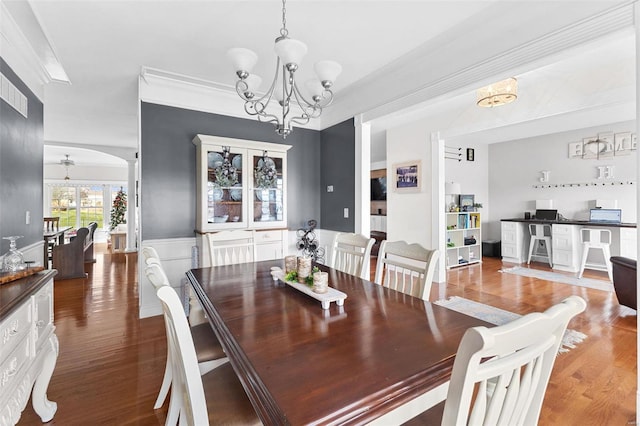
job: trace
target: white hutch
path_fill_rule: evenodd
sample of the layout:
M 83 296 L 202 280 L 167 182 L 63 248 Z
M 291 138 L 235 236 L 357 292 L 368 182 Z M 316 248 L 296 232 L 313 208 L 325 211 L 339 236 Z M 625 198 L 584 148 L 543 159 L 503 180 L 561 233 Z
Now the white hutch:
M 197 193 L 196 238 L 199 249 L 199 267 L 210 267 L 208 248 L 205 237 L 206 233 L 237 229 L 252 229 L 256 231 L 257 260 L 269 260 L 283 257 L 287 242 L 287 152 L 292 146 L 287 145 L 203 135 L 197 135 L 193 141 L 197 150 Z

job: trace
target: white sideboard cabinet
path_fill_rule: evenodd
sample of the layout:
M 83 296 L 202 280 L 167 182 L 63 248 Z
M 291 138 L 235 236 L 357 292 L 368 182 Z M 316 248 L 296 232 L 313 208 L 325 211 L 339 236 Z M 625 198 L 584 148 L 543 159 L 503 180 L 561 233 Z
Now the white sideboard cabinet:
M 31 395 L 34 410 L 44 423 L 50 421 L 57 410 L 57 404 L 48 400 L 46 395 L 49 382 L 56 364 L 58 353 L 58 340 L 54 332 L 53 317 L 53 280 L 56 270 L 42 272 L 28 277 L 0 285 L 0 338 L 2 343 L 0 347 L 0 426 L 16 425 Z
M 210 266 L 206 233 L 237 229 L 252 229 L 256 231 L 256 244 L 257 260 L 268 260 L 283 257 L 287 242 L 287 152 L 292 146 L 287 145 L 203 135 L 197 135 L 192 142 L 196 145 L 197 194 L 196 239 L 199 250 L 199 266 L 204 267 Z

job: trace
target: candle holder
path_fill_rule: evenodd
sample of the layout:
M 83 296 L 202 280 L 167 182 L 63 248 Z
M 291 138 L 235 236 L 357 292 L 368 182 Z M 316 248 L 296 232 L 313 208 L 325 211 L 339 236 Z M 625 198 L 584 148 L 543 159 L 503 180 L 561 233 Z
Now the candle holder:
M 316 293 L 321 294 L 328 292 L 328 272 L 315 272 L 313 275 L 313 286 L 312 290 Z
M 306 278 L 311 275 L 311 269 L 312 257 L 297 257 L 297 279 L 299 283 L 304 284 L 306 283 Z
M 293 255 L 290 255 L 285 257 L 285 273 L 287 274 L 289 273 L 297 270 L 297 256 Z

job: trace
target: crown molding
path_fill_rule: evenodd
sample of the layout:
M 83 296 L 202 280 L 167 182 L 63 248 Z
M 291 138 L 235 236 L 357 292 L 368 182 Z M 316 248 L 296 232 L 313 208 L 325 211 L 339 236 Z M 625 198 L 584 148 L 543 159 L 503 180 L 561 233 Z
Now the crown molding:
M 139 79 L 139 100 L 146 102 L 229 116 L 257 121 L 257 119 L 248 115 L 244 110 L 244 103 L 236 93 L 235 87 L 211 81 L 163 70 L 143 66 Z M 296 125 L 294 127 L 320 130 L 320 120 L 312 120 L 309 124 L 304 126 Z M 275 107 L 270 107 L 267 112 L 278 115 L 279 109 Z
M 59 61 L 48 37 L 41 26 L 28 1 L 21 2 L 0 0 L 0 54 L 11 67 L 35 94 L 39 99 L 43 100 L 44 85 L 53 82 L 70 83 L 67 75 Z
M 478 15 L 417 48 L 338 93 L 334 104 L 322 116 L 322 128 L 329 127 L 357 114 L 363 114 L 363 121 L 371 121 L 416 105 L 472 90 L 498 79 L 502 79 L 531 68 L 532 64 L 548 61 L 569 50 L 632 28 L 634 24 L 633 9 L 634 1 L 626 1 L 604 10 L 595 9 L 582 12 L 587 17 L 555 16 L 542 33 L 538 33 L 540 29 L 521 25 L 520 31 L 511 33 L 505 38 L 504 34 L 488 31 L 476 22 L 491 22 L 491 17 L 500 16 L 504 20 L 522 23 L 527 11 L 522 9 L 523 5 L 506 6 L 502 2 L 486 9 Z

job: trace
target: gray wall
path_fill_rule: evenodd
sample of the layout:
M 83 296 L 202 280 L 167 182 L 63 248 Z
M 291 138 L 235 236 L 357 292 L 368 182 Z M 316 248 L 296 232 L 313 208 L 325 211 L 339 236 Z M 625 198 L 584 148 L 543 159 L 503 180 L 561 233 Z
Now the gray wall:
M 321 206 L 322 228 L 338 231 L 349 232 L 354 232 L 355 226 L 354 216 L 355 200 L 355 131 L 354 120 L 351 119 L 321 131 L 321 163 L 322 167 L 321 178 Z M 344 218 L 344 208 L 349 208 L 349 218 Z M 327 192 L 327 185 L 333 185 L 333 192 Z
M 0 236 L 20 235 L 24 237 L 17 241 L 18 248 L 42 241 L 43 191 L 43 104 L 28 88 L 6 63 L 0 57 L 0 70 L 28 99 L 28 118 L 24 117 L 4 101 L 0 101 Z M 0 255 L 5 254 L 9 246 L 8 240 L 0 240 Z M 26 210 L 31 214 L 31 223 L 26 226 L 25 219 Z
M 320 178 L 321 132 L 297 128 L 284 140 L 275 133 L 272 125 L 248 119 L 244 119 L 142 102 L 141 107 L 141 166 L 140 205 L 142 217 L 142 239 L 193 237 L 196 217 L 196 149 L 191 140 L 198 134 L 202 134 L 293 145 L 288 152 L 288 228 L 295 229 L 301 227 L 310 219 L 316 219 L 321 227 L 323 219 L 320 214 Z

